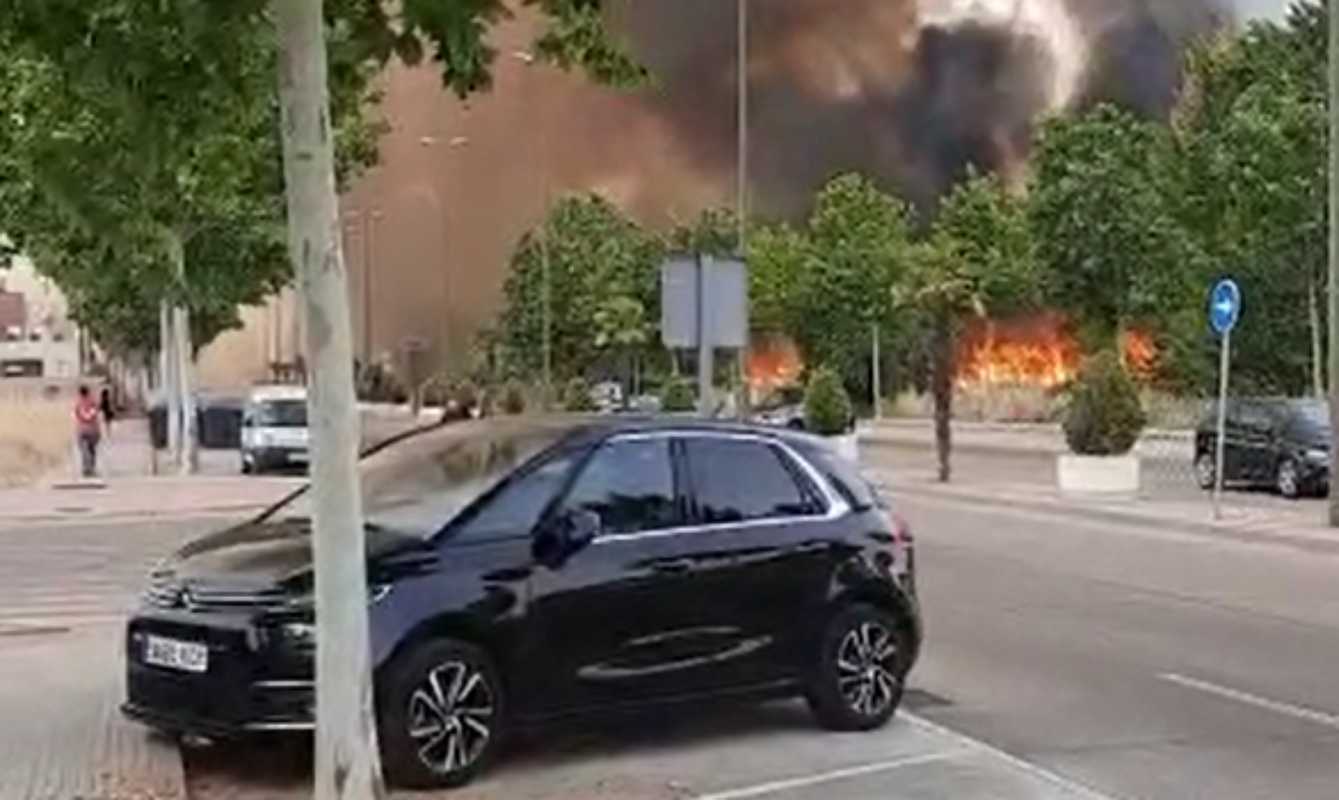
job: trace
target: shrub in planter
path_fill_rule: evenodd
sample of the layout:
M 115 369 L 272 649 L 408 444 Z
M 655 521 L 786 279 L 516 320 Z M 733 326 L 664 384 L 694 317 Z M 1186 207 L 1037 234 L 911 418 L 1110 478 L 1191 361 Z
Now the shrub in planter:
M 1103 456 L 1126 455 L 1134 447 L 1146 423 L 1137 387 L 1114 352 L 1104 352 L 1090 359 L 1085 365 L 1072 389 L 1063 424 L 1067 442 L 1071 450 L 1078 455 Z
M 526 406 L 526 398 L 524 388 L 517 380 L 510 380 L 503 386 L 500 402 L 500 410 L 506 415 L 519 415 L 525 412 Z
M 840 436 L 848 431 L 852 416 L 852 407 L 850 399 L 838 374 L 829 368 L 823 367 L 814 371 L 810 378 L 806 391 L 804 408 L 806 429 L 810 432 L 825 436 Z
M 692 387 L 686 380 L 680 377 L 673 377 L 666 384 L 662 392 L 661 401 L 662 411 L 669 413 L 680 413 L 691 412 L 696 409 L 696 397 Z
M 580 377 L 574 377 L 565 384 L 562 400 L 563 407 L 566 411 L 576 413 L 596 411 L 595 403 L 591 397 L 591 387 L 585 379 Z

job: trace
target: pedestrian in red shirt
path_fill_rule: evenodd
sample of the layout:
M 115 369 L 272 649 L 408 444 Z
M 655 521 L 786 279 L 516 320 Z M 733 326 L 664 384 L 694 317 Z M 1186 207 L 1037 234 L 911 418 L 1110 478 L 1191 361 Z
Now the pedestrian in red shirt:
M 76 429 L 81 459 L 82 475 L 86 478 L 96 477 L 97 469 L 97 451 L 101 436 L 101 410 L 99 402 L 92 396 L 88 387 L 81 385 L 78 390 L 78 398 L 75 408 Z

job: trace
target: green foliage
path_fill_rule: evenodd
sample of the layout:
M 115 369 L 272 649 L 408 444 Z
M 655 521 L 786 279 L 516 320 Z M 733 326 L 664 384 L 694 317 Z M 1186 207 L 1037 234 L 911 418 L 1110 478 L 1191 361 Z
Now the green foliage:
M 669 247 L 675 252 L 691 254 L 702 254 L 723 257 L 733 257 L 739 254 L 738 240 L 739 234 L 738 218 L 733 210 L 721 208 L 708 207 L 689 225 L 677 225 L 669 234 Z
M 1049 303 L 1072 314 L 1083 329 L 1092 332 L 1090 345 L 1114 347 L 1119 333 L 1126 328 L 1156 326 L 1157 320 L 1189 304 L 1202 287 L 1199 280 L 1201 259 L 1183 228 L 1177 222 L 1177 188 L 1172 179 L 1176 167 L 1170 131 L 1156 123 L 1142 121 L 1123 111 L 1105 105 L 1073 118 L 1057 118 L 1044 125 L 1036 146 L 1030 199 L 1031 223 L 1043 267 Z
M 591 386 L 585 378 L 577 376 L 570 379 L 564 387 L 562 401 L 564 410 L 575 413 L 584 413 L 596 411 L 596 406 L 591 396 Z
M 812 371 L 806 390 L 804 408 L 806 429 L 819 435 L 832 436 L 844 434 L 849 429 L 852 418 L 852 404 L 838 372 L 826 367 L 821 367 Z
M 542 230 L 526 234 L 513 257 L 511 271 L 504 285 L 505 304 L 498 323 L 498 339 L 513 370 L 523 374 L 537 374 L 542 368 L 544 324 L 544 248 L 547 239 L 552 362 L 556 377 L 587 373 L 599 359 L 605 347 L 591 331 L 592 322 L 601 310 L 612 327 L 603 333 L 623 339 L 644 337 L 649 342 L 653 333 L 643 320 L 659 318 L 659 268 L 664 250 L 662 243 L 602 197 L 592 194 L 565 198 L 555 205 Z M 643 334 L 637 334 L 629 323 L 638 307 L 642 310 Z
M 868 391 L 872 323 L 879 322 L 890 330 L 895 327 L 891 291 L 908 266 L 912 231 L 910 206 L 878 189 L 870 180 L 854 174 L 836 177 L 820 191 L 802 240 L 783 227 L 764 232 L 751 247 L 764 280 L 778 278 L 779 286 L 764 288 L 758 293 L 769 313 L 782 306 L 786 329 L 796 341 L 807 363 L 828 365 L 838 373 L 847 388 L 864 396 Z
M 1067 441 L 1072 451 L 1081 455 L 1124 455 L 1134 447 L 1146 423 L 1136 385 L 1123 366 L 1119 357 L 1114 351 L 1105 351 L 1093 357 L 1085 364 L 1078 379 L 1073 386 L 1063 425 Z
M 687 413 L 696 410 L 696 395 L 691 383 L 679 376 L 674 376 L 664 386 L 661 397 L 662 410 L 667 413 Z
M 643 347 L 650 341 L 650 329 L 646 317 L 645 308 L 639 300 L 624 296 L 616 296 L 602 301 L 597 308 L 593 320 L 596 332 L 595 347 L 602 349 L 616 349 L 628 351 Z

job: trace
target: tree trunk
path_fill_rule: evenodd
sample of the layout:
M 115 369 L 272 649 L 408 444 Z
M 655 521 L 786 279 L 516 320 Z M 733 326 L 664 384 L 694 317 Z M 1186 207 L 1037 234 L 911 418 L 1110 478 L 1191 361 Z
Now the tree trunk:
M 1322 328 L 1315 274 L 1311 273 L 1308 277 L 1308 307 L 1311 342 L 1312 387 L 1315 397 L 1322 399 L 1325 395 L 1325 387 L 1323 367 Z
M 330 121 L 322 0 L 275 0 L 274 8 L 279 45 L 279 80 L 290 252 L 304 309 L 312 448 L 312 476 L 317 643 L 316 684 L 315 798 L 321 800 L 381 798 L 384 794 L 375 733 L 368 630 L 364 528 L 356 460 L 359 424 L 354 393 L 352 337 L 345 266 L 340 241 L 334 167 L 334 145 Z
M 936 447 L 938 460 L 938 480 L 947 484 L 951 479 L 951 428 L 953 393 L 952 383 L 953 361 L 953 343 L 951 319 L 944 317 L 935 321 L 932 350 L 932 390 L 934 405 L 934 420 Z
M 162 399 L 167 440 L 166 440 L 168 459 L 171 463 L 178 463 L 182 449 L 182 435 L 179 403 L 180 399 L 177 376 L 180 362 L 176 356 L 176 339 L 174 333 L 174 315 L 170 301 L 164 299 L 160 304 L 160 391 Z
M 174 450 L 177 470 L 181 475 L 189 475 L 196 471 L 198 460 L 198 420 L 193 387 L 193 347 L 191 342 L 189 309 L 183 304 L 171 308 L 171 332 L 176 370 L 175 389 L 178 395 L 174 406 L 180 416 L 179 427 L 180 434 L 179 447 Z M 169 231 L 166 235 L 168 255 L 174 271 L 175 280 L 184 293 L 185 281 L 185 252 L 182 237 L 174 231 Z

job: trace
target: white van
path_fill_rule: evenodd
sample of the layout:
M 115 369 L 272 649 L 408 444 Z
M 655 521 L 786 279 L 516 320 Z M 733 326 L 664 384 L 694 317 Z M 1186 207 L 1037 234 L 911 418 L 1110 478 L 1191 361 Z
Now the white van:
M 301 467 L 305 468 L 309 461 L 309 436 L 307 410 L 307 389 L 300 386 L 258 386 L 250 391 L 243 408 L 241 435 L 241 471 L 247 474 L 258 474 L 278 468 Z

